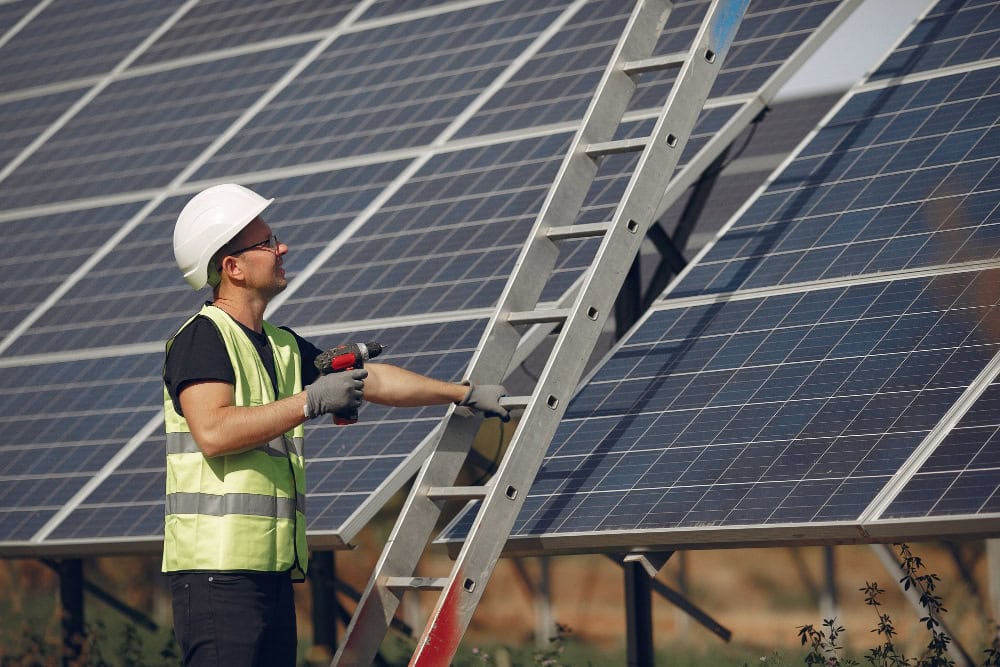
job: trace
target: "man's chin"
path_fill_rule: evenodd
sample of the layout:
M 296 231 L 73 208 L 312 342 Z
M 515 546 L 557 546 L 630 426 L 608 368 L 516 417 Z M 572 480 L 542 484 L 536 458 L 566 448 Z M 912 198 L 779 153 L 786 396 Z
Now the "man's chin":
M 272 298 L 282 292 L 286 289 L 288 285 L 288 281 L 282 276 L 280 279 L 275 281 L 270 291 L 270 295 Z

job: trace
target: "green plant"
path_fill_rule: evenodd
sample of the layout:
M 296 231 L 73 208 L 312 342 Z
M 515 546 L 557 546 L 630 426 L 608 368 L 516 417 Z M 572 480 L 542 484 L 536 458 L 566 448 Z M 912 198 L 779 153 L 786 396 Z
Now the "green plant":
M 817 630 L 812 624 L 798 627 L 798 632 L 801 644 L 810 648 L 804 660 L 806 665 L 815 665 L 825 667 L 844 667 L 858 664 L 855 660 L 847 658 L 840 659 L 839 654 L 843 647 L 837 643 L 839 636 L 844 632 L 844 628 L 836 624 L 836 618 L 823 620 L 823 625 L 827 631 Z
M 924 614 L 920 620 L 930 634 L 930 638 L 921 657 L 908 658 L 898 650 L 895 641 L 897 633 L 889 614 L 882 610 L 881 597 L 885 592 L 876 582 L 867 582 L 860 590 L 864 595 L 865 604 L 873 609 L 877 617 L 876 626 L 871 632 L 879 637 L 880 643 L 867 651 L 864 657 L 867 663 L 875 667 L 955 667 L 948 654 L 952 640 L 945 629 L 940 617 L 947 611 L 940 596 L 936 592 L 940 579 L 938 575 L 927 571 L 922 559 L 914 555 L 907 544 L 897 544 L 901 561 L 900 566 L 903 576 L 899 581 L 905 590 L 916 590 Z M 818 630 L 812 625 L 799 626 L 798 633 L 802 645 L 810 647 L 804 662 L 809 666 L 837 667 L 860 664 L 854 660 L 839 657 L 841 648 L 836 641 L 845 628 L 836 625 L 836 619 L 828 619 L 823 622 L 825 630 Z M 987 655 L 982 667 L 1000 667 L 1000 636 L 995 631 L 991 645 L 983 652 Z
M 893 640 L 897 633 L 894 627 L 890 616 L 881 610 L 880 597 L 885 591 L 879 587 L 876 582 L 866 582 L 866 586 L 861 589 L 865 597 L 865 604 L 873 608 L 878 619 L 876 627 L 872 632 L 877 634 L 882 640 L 881 644 L 870 649 L 866 655 L 867 662 L 876 667 L 905 667 L 910 664 L 909 660 L 898 653 Z

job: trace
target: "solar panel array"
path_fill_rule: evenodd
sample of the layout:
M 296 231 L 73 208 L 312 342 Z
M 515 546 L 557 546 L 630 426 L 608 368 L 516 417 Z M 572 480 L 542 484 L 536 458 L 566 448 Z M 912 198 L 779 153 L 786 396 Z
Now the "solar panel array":
M 945 535 L 996 535 L 1000 529 L 1000 449 L 996 439 L 1000 335 L 1000 60 L 1000 2 L 944 0 L 934 5 L 868 80 L 856 86 L 690 266 L 580 389 L 554 439 L 508 543 L 508 553 L 679 548 L 697 546 L 936 538 Z M 469 512 L 452 525 L 449 539 L 468 529 Z
M 291 250 L 284 260 L 291 286 L 273 303 L 268 317 L 323 345 L 375 337 L 391 346 L 385 360 L 444 379 L 460 379 L 631 8 L 617 0 L 316 1 L 22 2 L 0 4 L 0 54 L 5 61 L 0 97 L 0 219 L 9 240 L 0 256 L 4 279 L 0 339 L 0 554 L 158 549 L 162 536 L 164 487 L 161 381 L 163 343 L 206 297 L 189 291 L 175 268 L 170 246 L 174 218 L 186 199 L 210 183 L 235 180 L 276 199 L 267 220 Z M 316 424 L 308 426 L 309 530 L 315 543 L 342 546 L 419 462 L 421 445 L 444 413 L 443 409 L 391 410 L 366 404 L 359 424 L 346 429 Z M 755 0 L 684 159 L 690 164 L 715 133 L 757 101 L 760 85 L 788 69 L 783 63 L 839 6 L 835 1 Z M 608 214 L 628 178 L 631 158 L 607 160 L 582 214 L 583 222 Z M 657 52 L 674 52 L 692 38 L 707 1 L 678 2 Z M 647 76 L 626 131 L 642 134 L 665 97 L 670 81 Z M 558 298 L 588 264 L 595 245 L 583 242 L 567 248 L 547 298 Z

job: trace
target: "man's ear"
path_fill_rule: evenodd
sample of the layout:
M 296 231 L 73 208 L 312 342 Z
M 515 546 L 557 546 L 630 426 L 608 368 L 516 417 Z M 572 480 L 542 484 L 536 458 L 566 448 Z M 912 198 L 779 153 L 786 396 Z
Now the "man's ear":
M 221 265 L 220 274 L 228 276 L 231 281 L 236 280 L 241 280 L 243 277 L 243 271 L 237 258 L 233 256 L 225 256 L 222 258 Z

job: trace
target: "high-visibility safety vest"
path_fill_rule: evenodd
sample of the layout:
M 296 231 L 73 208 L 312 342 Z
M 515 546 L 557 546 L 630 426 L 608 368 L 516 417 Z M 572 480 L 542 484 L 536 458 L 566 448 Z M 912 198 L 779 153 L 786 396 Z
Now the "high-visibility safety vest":
M 305 525 L 304 428 L 301 424 L 276 439 L 234 454 L 206 457 L 195 442 L 186 420 L 177 413 L 165 387 L 164 401 L 167 444 L 166 469 L 167 477 L 165 531 L 162 568 L 164 572 L 195 571 L 215 571 L 292 572 L 293 580 L 303 580 L 308 560 Z M 245 332 L 222 309 L 206 304 L 199 314 L 212 320 L 221 335 L 235 372 L 235 404 L 242 407 L 263 405 L 275 401 L 274 388 L 260 357 Z M 265 322 L 264 329 L 274 354 L 280 398 L 302 391 L 301 356 L 294 336 Z M 168 352 L 174 338 L 167 342 Z

